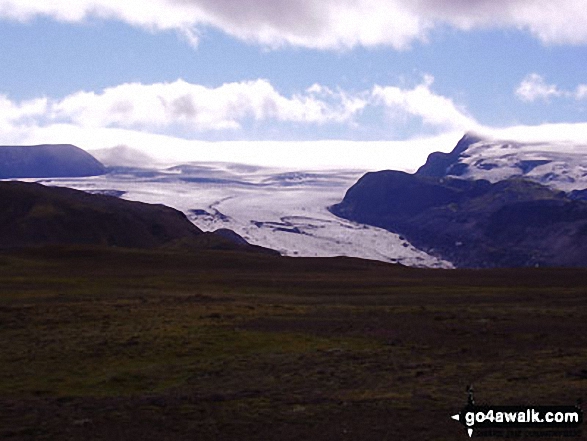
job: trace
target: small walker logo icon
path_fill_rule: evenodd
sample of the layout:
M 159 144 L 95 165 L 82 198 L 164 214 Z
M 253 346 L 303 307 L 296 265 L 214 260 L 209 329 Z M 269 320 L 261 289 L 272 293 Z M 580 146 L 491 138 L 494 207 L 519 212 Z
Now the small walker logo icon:
M 460 414 L 456 414 L 451 417 L 451 418 L 457 421 L 460 421 Z M 472 437 L 473 433 L 473 429 L 469 428 L 467 430 L 469 437 Z

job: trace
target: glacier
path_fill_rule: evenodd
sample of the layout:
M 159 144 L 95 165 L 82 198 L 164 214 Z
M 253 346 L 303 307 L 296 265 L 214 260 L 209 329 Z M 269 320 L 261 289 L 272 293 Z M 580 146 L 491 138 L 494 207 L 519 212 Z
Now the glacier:
M 250 243 L 274 249 L 286 256 L 315 257 L 349 256 L 419 267 L 452 268 L 452 264 L 417 249 L 400 236 L 379 228 L 356 223 L 337 217 L 328 211 L 328 207 L 340 201 L 349 187 L 364 174 L 366 170 L 328 170 L 310 171 L 263 167 L 225 163 L 188 163 L 172 166 L 144 168 L 112 167 L 107 175 L 84 178 L 62 178 L 33 180 L 46 185 L 64 186 L 94 193 L 108 194 L 130 200 L 167 205 L 182 211 L 196 225 L 206 232 L 228 227 Z

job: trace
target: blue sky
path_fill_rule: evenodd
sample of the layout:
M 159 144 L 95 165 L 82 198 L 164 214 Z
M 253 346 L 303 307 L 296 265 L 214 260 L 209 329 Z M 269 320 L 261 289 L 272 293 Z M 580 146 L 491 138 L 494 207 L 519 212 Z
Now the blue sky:
M 340 139 L 349 151 L 337 156 L 335 147 L 327 147 L 333 165 L 381 165 L 373 146 L 392 162 L 416 164 L 431 150 L 448 150 L 467 129 L 498 136 L 527 134 L 527 138 L 566 138 L 587 143 L 587 5 L 582 1 L 560 0 L 555 3 L 542 0 L 413 0 L 321 0 L 155 0 L 147 1 L 79 0 L 75 6 L 65 0 L 44 3 L 31 0 L 0 0 L 0 144 L 68 142 L 89 150 L 124 145 L 159 156 L 176 149 L 191 159 L 229 160 L 238 146 L 243 153 L 238 160 L 261 163 L 270 145 L 274 164 L 292 162 L 285 152 L 308 142 L 323 141 L 303 148 L 310 152 Z M 313 154 L 307 154 L 307 166 L 313 166 Z M 254 146 L 264 143 L 265 147 L 256 151 Z

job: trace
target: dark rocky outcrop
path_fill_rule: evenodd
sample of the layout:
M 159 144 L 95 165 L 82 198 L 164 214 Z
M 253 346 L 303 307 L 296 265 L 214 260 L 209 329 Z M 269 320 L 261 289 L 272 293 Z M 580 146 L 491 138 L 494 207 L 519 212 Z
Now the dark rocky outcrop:
M 347 219 L 384 228 L 403 235 L 415 246 L 452 262 L 459 267 L 578 266 L 587 266 L 587 202 L 569 198 L 564 193 L 527 180 L 515 178 L 492 183 L 484 180 L 466 180 L 434 176 L 433 170 L 423 175 L 419 173 L 414 175 L 396 171 L 385 171 L 367 174 L 348 190 L 342 202 L 330 208 L 333 213 Z

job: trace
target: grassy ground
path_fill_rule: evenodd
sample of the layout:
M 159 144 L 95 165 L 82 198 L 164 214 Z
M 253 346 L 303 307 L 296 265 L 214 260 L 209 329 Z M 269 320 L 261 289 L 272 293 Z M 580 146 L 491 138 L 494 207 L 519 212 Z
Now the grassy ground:
M 587 398 L 587 270 L 546 269 L 463 271 L 421 270 L 351 259 L 293 259 L 219 252 L 189 254 L 106 249 L 50 248 L 0 254 L 0 439 L 167 440 L 466 440 L 465 428 L 450 419 L 466 402 L 465 385 L 473 383 L 478 404 L 574 404 L 578 398 Z

